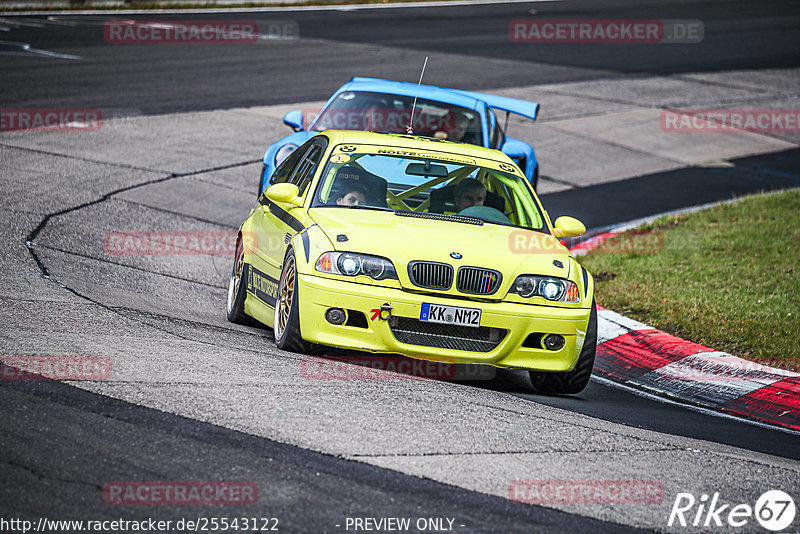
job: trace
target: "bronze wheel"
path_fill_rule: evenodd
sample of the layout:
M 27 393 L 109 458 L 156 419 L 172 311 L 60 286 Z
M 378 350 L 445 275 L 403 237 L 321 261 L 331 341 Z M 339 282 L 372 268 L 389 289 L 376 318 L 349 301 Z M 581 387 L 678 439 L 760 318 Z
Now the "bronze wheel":
M 274 334 L 277 347 L 282 350 L 304 353 L 308 353 L 315 349 L 316 345 L 304 340 L 301 334 L 299 314 L 299 304 L 300 298 L 297 265 L 293 249 L 289 248 L 286 255 L 278 287 L 277 299 L 275 305 Z
M 294 255 L 288 255 L 285 261 L 278 292 L 278 300 L 276 312 L 276 319 L 275 334 L 276 340 L 284 336 L 291 312 L 295 293 L 296 273 Z

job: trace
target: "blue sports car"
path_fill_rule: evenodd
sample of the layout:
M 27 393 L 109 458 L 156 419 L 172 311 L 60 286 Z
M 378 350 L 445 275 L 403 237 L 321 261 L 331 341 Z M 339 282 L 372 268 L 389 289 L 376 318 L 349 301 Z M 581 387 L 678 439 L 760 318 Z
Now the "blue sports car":
M 320 110 L 292 110 L 282 118 L 295 132 L 270 145 L 265 152 L 258 195 L 267 187 L 277 166 L 290 154 L 318 132 L 329 129 L 344 130 L 363 130 L 384 133 L 407 133 L 413 110 L 412 134 L 467 143 L 499 149 L 513 159 L 525 174 L 532 186 L 536 188 L 538 176 L 538 163 L 531 144 L 506 136 L 497 116 L 496 111 L 504 111 L 506 124 L 510 112 L 535 120 L 538 112 L 539 104 L 512 98 L 491 95 L 475 92 L 424 85 L 373 78 L 354 77 L 335 92 Z

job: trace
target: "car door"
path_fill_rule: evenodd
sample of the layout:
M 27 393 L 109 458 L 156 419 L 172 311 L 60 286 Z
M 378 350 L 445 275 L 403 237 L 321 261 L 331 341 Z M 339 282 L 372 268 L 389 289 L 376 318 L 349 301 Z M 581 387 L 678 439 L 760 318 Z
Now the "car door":
M 253 266 L 253 284 L 265 290 L 253 293 L 270 306 L 274 306 L 278 280 L 281 272 L 287 246 L 294 235 L 305 228 L 307 219 L 306 210 L 309 186 L 320 163 L 327 144 L 327 138 L 318 136 L 297 149 L 277 168 L 269 184 L 292 183 L 298 186 L 304 204 L 302 208 L 290 203 L 272 201 L 262 192 L 253 226 L 257 245 L 258 264 Z

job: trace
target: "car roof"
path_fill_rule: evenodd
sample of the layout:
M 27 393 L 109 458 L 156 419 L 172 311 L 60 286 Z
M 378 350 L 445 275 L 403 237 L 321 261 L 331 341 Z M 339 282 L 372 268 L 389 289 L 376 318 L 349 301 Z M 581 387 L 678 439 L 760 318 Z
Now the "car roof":
M 371 78 L 354 77 L 336 92 L 349 91 L 364 91 L 381 92 L 406 96 L 416 96 L 420 98 L 453 104 L 473 110 L 477 108 L 480 100 L 471 96 L 464 95 L 449 89 L 421 84 L 417 93 L 417 83 L 401 82 Z
M 346 130 L 326 130 L 316 135 L 325 135 L 333 145 L 345 143 L 379 145 L 401 148 L 407 148 L 433 150 L 441 152 L 447 152 L 470 157 L 476 157 L 513 164 L 512 160 L 505 154 L 498 150 L 486 148 L 478 145 L 448 141 L 427 137 L 401 134 Z
M 535 120 L 538 114 L 539 104 L 520 99 L 463 90 L 433 86 L 408 82 L 401 82 L 376 78 L 362 77 L 354 77 L 337 90 L 336 94 L 346 90 L 359 91 L 369 91 L 410 96 L 418 95 L 420 98 L 444 102 L 472 109 L 478 109 L 481 102 L 493 108 L 510 112 Z

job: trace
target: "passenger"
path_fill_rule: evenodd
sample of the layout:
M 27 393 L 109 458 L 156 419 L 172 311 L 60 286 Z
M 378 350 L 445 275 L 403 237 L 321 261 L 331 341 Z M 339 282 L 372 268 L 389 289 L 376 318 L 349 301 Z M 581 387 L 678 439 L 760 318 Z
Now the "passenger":
M 453 198 L 454 204 L 456 209 L 456 213 L 460 212 L 465 209 L 474 206 L 483 206 L 486 196 L 486 190 L 482 183 L 473 178 L 468 178 L 458 183 L 455 188 Z

